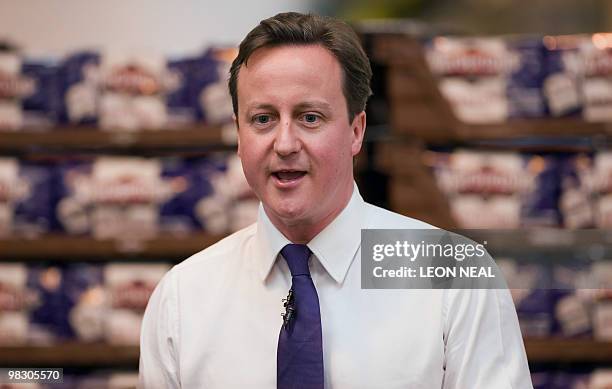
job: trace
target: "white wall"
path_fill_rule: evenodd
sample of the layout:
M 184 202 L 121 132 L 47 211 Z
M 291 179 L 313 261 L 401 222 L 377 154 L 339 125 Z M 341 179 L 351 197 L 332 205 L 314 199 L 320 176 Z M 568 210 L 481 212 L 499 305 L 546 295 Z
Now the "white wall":
M 125 50 L 155 50 L 167 55 L 179 55 L 195 53 L 211 43 L 226 44 L 236 44 L 262 19 L 284 11 L 310 11 L 309 0 L 156 0 L 0 0 L 0 40 L 7 37 L 21 46 L 28 55 L 61 55 L 74 50 L 86 48 Z

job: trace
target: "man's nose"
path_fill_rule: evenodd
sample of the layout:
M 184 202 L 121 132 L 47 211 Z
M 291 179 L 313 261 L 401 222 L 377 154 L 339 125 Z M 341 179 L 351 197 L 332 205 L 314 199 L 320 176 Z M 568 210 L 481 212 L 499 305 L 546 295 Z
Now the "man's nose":
M 287 156 L 300 151 L 302 145 L 299 136 L 298 129 L 296 129 L 291 120 L 283 120 L 277 131 L 274 146 L 274 151 L 281 156 Z

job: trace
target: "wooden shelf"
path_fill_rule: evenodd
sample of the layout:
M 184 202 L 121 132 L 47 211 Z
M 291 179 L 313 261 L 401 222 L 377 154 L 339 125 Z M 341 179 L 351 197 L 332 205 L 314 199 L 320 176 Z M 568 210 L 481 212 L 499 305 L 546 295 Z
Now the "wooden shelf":
M 0 347 L 0 366 L 43 366 L 47 367 L 124 366 L 137 366 L 139 357 L 139 346 L 116 346 L 104 344 L 84 344 L 75 342 L 46 347 Z M 525 339 L 525 345 L 529 363 L 579 363 L 612 364 L 612 342 L 574 339 Z
M 608 136 L 612 135 L 612 125 L 609 123 L 602 123 L 586 122 L 578 118 L 554 119 L 532 119 L 510 120 L 504 123 L 479 125 L 462 123 L 459 128 L 459 135 L 466 138 L 491 139 L 514 139 L 524 137 L 530 137 L 534 136 L 549 137 Z
M 105 344 L 86 344 L 74 342 L 50 346 L 0 347 L 0 366 L 29 367 L 94 367 L 103 366 L 107 367 L 130 366 L 137 367 L 139 358 L 139 346 L 116 346 Z
M 57 260 L 74 261 L 105 260 L 125 258 L 146 260 L 153 259 L 161 259 L 171 261 L 180 261 L 220 240 L 223 236 L 212 235 L 204 233 L 199 233 L 186 236 L 165 236 L 150 240 L 139 241 L 131 238 L 123 241 L 117 240 L 97 240 L 87 237 L 78 237 L 55 235 L 46 236 L 36 239 L 8 239 L 0 240 L 0 260 L 18 261 L 29 260 Z
M 597 229 L 574 230 L 558 228 L 533 228 L 531 229 L 503 230 L 456 230 L 457 233 L 484 245 L 494 259 L 500 259 L 508 257 L 531 263 L 542 265 L 550 264 L 579 265 L 584 265 L 596 262 L 606 262 L 608 258 L 612 258 L 612 230 Z M 567 288 L 550 280 L 551 284 L 541 285 L 542 288 Z
M 522 249 L 521 248 L 549 250 L 559 249 L 566 250 L 576 247 L 582 247 L 596 245 L 602 246 L 601 249 L 612 250 L 612 230 L 608 229 L 578 229 L 548 228 L 525 228 L 513 230 L 509 229 L 492 230 L 484 229 L 457 229 L 455 232 L 481 242 L 487 240 L 489 247 L 512 248 Z
M 612 123 L 591 123 L 578 118 L 511 119 L 502 123 L 471 124 L 460 121 L 455 114 L 450 103 L 443 95 L 438 86 L 438 80 L 428 67 L 420 37 L 398 33 L 396 34 L 380 34 L 373 38 L 371 53 L 373 59 L 387 66 L 386 76 L 387 94 L 390 107 L 390 122 L 394 136 L 418 139 L 430 144 L 452 145 L 457 144 L 472 144 L 479 141 L 514 141 L 524 139 L 531 140 L 535 138 L 544 149 L 570 150 L 582 145 L 573 144 L 572 139 L 587 138 L 594 142 L 591 146 L 604 144 L 608 147 L 612 141 Z M 567 140 L 566 144 L 559 144 L 558 140 Z M 554 144 L 546 144 L 550 140 Z
M 529 362 L 532 363 L 584 363 L 607 364 L 612 364 L 612 342 L 607 342 L 584 339 L 525 339 L 525 345 Z
M 140 241 L 129 237 L 125 240 L 97 240 L 90 237 L 84 237 L 61 235 L 48 235 L 33 239 L 14 238 L 0 239 L 0 260 L 17 261 L 63 260 L 69 261 L 105 260 L 122 258 L 147 260 L 154 259 L 175 260 L 180 261 L 222 239 L 226 235 L 213 235 L 202 232 L 184 236 L 163 236 L 153 239 Z M 547 253 L 580 251 L 596 245 L 600 252 L 612 254 L 612 230 L 578 230 L 556 229 L 502 230 L 495 231 L 485 230 L 465 230 L 457 229 L 457 233 L 481 243 L 486 241 L 488 250 L 510 251 Z
M 8 152 L 47 151 L 51 150 L 70 151 L 105 150 L 112 149 L 123 150 L 127 149 L 132 150 L 162 149 L 229 146 L 223 140 L 221 127 L 211 127 L 202 125 L 181 129 L 153 130 L 144 130 L 136 132 L 105 131 L 92 127 L 61 127 L 43 131 L 0 132 L 0 152 Z
M 539 148 L 563 148 L 576 147 L 576 140 L 582 138 L 596 138 L 588 145 L 592 147 L 597 143 L 609 142 L 612 138 L 612 123 L 591 123 L 576 119 L 517 119 L 502 123 L 482 124 L 476 124 L 458 123 L 452 128 L 443 128 L 435 129 L 421 128 L 416 124 L 397 124 L 403 134 L 409 137 L 420 139 L 427 143 L 434 144 L 476 143 L 481 142 L 530 140 L 530 143 L 537 144 Z M 527 143 L 522 147 L 530 147 Z

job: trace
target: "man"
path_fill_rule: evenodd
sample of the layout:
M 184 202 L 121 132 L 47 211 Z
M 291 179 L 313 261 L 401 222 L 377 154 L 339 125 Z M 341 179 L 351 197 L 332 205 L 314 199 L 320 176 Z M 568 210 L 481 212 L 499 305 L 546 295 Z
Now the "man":
M 247 180 L 261 201 L 257 222 L 175 266 L 161 281 L 150 300 L 143 322 L 141 341 L 140 384 L 147 388 L 460 388 L 532 388 L 514 305 L 507 290 L 361 290 L 360 285 L 360 232 L 367 228 L 433 228 L 427 224 L 364 203 L 353 180 L 353 158 L 361 148 L 366 124 L 365 109 L 371 75 L 369 64 L 354 32 L 342 22 L 318 16 L 284 13 L 262 21 L 242 42 L 229 81 L 238 131 L 238 150 Z

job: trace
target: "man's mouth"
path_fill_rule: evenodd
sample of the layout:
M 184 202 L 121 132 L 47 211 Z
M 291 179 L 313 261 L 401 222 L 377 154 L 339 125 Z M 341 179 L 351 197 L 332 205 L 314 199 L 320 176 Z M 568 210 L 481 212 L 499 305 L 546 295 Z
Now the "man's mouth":
M 306 175 L 306 171 L 304 171 L 282 170 L 281 171 L 277 171 L 272 173 L 272 175 L 280 181 L 283 182 L 289 182 L 297 180 L 301 178 Z

